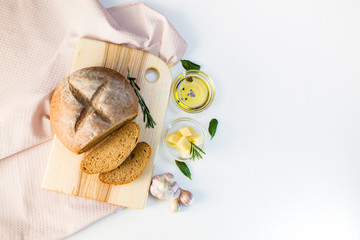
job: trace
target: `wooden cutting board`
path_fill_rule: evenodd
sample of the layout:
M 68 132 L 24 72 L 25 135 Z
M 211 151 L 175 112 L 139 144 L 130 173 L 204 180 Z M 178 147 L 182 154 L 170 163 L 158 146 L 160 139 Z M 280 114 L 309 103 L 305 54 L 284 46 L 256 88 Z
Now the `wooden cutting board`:
M 141 129 L 140 137 L 139 141 L 144 141 L 151 145 L 152 151 L 151 159 L 144 172 L 134 181 L 128 184 L 116 186 L 102 183 L 98 179 L 98 174 L 91 175 L 83 173 L 80 169 L 80 162 L 83 155 L 78 155 L 73 153 L 64 147 L 60 141 L 55 137 L 53 143 L 42 184 L 43 188 L 49 190 L 56 191 L 68 194 L 92 199 L 132 208 L 143 209 L 145 205 L 153 172 L 155 160 L 160 142 L 164 121 L 170 94 L 170 89 L 172 78 L 171 72 L 165 62 L 151 54 L 143 51 L 128 48 L 100 41 L 83 38 L 79 40 L 75 54 L 71 71 L 72 72 L 85 67 L 96 66 L 104 66 L 115 70 L 126 76 L 129 69 L 131 76 L 137 78 L 136 82 L 141 88 L 140 92 L 148 106 L 156 124 L 154 129 L 145 128 L 145 124 L 142 120 L 143 116 L 140 106 L 138 116 L 135 120 L 139 125 Z M 155 82 L 151 82 L 146 79 L 146 73 L 149 71 L 155 71 L 158 77 Z

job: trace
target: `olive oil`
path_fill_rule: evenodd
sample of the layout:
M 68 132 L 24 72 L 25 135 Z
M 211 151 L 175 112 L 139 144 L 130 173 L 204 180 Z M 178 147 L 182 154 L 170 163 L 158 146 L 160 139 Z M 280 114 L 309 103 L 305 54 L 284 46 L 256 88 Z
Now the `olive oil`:
M 175 102 L 180 109 L 186 112 L 193 113 L 198 113 L 205 110 L 210 106 L 214 99 L 215 95 L 215 88 L 213 83 L 210 77 L 205 73 L 199 70 L 187 70 L 177 76 L 172 84 L 172 95 Z
M 200 78 L 193 76 L 192 77 L 188 77 L 180 81 L 179 82 L 174 90 L 177 91 L 173 94 L 175 94 L 175 98 L 178 104 L 182 107 L 186 109 L 198 109 L 202 107 L 207 103 L 209 96 L 209 89 L 205 81 Z

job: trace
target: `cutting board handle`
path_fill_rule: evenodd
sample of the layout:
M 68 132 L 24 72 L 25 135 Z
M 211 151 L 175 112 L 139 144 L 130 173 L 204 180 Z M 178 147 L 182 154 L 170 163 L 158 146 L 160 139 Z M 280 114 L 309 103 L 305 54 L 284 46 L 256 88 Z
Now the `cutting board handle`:
M 171 76 L 171 72 L 169 68 L 164 61 L 157 57 L 153 55 L 148 55 L 148 58 L 150 58 L 145 67 L 145 72 L 144 70 L 145 78 L 146 80 L 152 83 L 154 83 L 160 79 L 164 79 L 163 76 Z

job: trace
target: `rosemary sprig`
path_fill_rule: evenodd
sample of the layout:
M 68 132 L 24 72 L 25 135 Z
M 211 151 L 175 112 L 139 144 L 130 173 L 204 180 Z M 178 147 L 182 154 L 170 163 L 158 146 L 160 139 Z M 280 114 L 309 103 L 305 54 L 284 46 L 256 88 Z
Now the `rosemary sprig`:
M 132 77 L 131 78 L 129 73 L 128 72 L 127 78 L 129 81 L 134 90 L 134 91 L 138 98 L 143 114 L 143 121 L 146 122 L 146 128 L 154 128 L 154 125 L 156 125 L 156 123 L 152 117 L 150 113 L 150 111 L 147 106 L 139 91 L 141 90 L 139 86 L 135 83 L 136 78 Z
M 202 149 L 192 142 L 190 140 L 190 159 L 193 160 L 198 159 L 202 159 L 201 153 L 204 154 L 206 154 Z

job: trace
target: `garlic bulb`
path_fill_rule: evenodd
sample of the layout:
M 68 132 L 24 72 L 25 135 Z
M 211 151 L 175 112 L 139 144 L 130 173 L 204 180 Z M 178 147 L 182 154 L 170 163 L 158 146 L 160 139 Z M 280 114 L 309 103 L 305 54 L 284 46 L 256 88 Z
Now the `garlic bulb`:
M 193 195 L 190 191 L 184 190 L 181 189 L 181 193 L 180 194 L 179 199 L 182 204 L 186 206 L 190 206 L 193 202 Z
M 180 203 L 178 198 L 174 199 L 173 199 L 170 204 L 170 209 L 172 212 L 176 212 L 180 210 Z
M 155 176 L 152 180 L 151 186 L 150 187 L 150 191 L 153 196 L 159 199 L 164 200 L 173 200 L 174 198 L 178 198 L 180 194 L 180 189 L 178 185 L 174 179 L 174 176 L 170 173 L 163 173 L 165 174 Z

